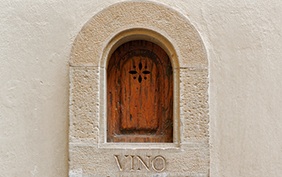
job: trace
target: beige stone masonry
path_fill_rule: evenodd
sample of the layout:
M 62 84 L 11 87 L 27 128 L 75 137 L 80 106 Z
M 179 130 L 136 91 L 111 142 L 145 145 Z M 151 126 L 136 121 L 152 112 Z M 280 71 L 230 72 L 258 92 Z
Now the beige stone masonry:
M 80 31 L 73 45 L 70 60 L 70 86 L 69 115 L 70 119 L 69 138 L 69 177 L 124 176 L 172 176 L 176 177 L 187 176 L 209 176 L 210 156 L 209 140 L 208 91 L 208 63 L 203 43 L 197 31 L 184 16 L 174 10 L 159 4 L 146 1 L 135 1 L 115 4 L 101 11 L 88 21 Z M 173 70 L 173 86 L 174 90 L 173 97 L 173 143 L 106 143 L 106 124 L 107 120 L 106 109 L 106 73 L 108 60 L 114 50 L 122 44 L 132 40 L 147 40 L 157 44 L 165 50 L 170 58 Z
M 72 67 L 70 70 L 71 79 L 70 82 L 70 127 L 69 141 L 73 142 L 92 141 L 97 142 L 98 138 L 98 128 L 99 106 L 99 94 L 98 90 L 99 80 L 99 71 L 97 67 L 83 67 L 78 68 Z
M 108 176 L 112 177 L 119 176 L 150 176 L 156 174 L 167 176 L 183 177 L 190 176 L 208 176 L 209 166 L 206 164 L 209 164 L 209 149 L 207 145 L 202 144 L 200 145 L 192 145 L 184 146 L 181 151 L 179 150 L 166 150 L 160 149 L 142 150 L 126 149 L 122 150 L 116 149 L 106 150 L 97 148 L 97 146 L 70 145 L 70 158 L 73 159 L 69 162 L 71 167 L 70 174 L 75 175 L 83 174 L 83 177 L 90 176 Z M 166 160 L 166 167 L 164 171 L 157 173 L 152 168 L 151 163 L 149 170 L 146 170 L 144 166 L 141 166 L 140 170 L 138 170 L 138 162 L 136 158 L 134 160 L 134 170 L 131 170 L 131 164 L 129 157 L 123 157 L 126 155 L 137 155 L 141 157 L 148 164 L 147 158 L 145 157 L 150 156 L 150 160 L 151 159 L 159 155 L 161 153 Z M 122 171 L 120 171 L 115 162 L 113 155 L 118 155 L 122 167 Z M 162 164 L 160 164 L 160 167 L 155 166 L 160 169 Z
M 72 66 L 99 66 L 100 60 L 103 50 L 109 41 L 118 33 L 127 29 L 136 28 L 141 28 L 150 29 L 159 33 L 167 37 L 172 43 L 176 44 L 175 47 L 178 52 L 179 62 L 179 66 L 184 67 L 202 67 L 206 68 L 208 66 L 205 49 L 198 33 L 195 29 L 184 16 L 174 10 L 159 4 L 145 1 L 145 2 L 138 1 L 134 2 L 126 2 L 113 5 L 105 9 L 96 15 L 85 24 L 78 35 L 74 43 L 71 55 L 70 64 Z
M 182 138 L 182 142 L 188 142 L 192 140 L 203 140 L 209 138 L 208 125 L 209 121 L 208 112 L 208 70 L 204 69 L 186 68 L 188 69 L 180 69 L 180 114 L 181 122 L 183 126 Z

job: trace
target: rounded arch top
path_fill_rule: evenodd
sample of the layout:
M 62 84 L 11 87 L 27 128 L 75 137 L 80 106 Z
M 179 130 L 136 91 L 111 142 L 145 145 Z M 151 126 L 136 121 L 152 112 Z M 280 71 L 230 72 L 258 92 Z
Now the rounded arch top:
M 71 53 L 70 62 L 71 66 L 94 66 L 107 67 L 107 55 L 111 53 L 115 47 L 131 39 L 144 39 L 156 43 L 162 47 L 170 56 L 173 68 L 184 67 L 189 67 L 206 68 L 208 64 L 206 53 L 203 43 L 199 34 L 192 24 L 183 15 L 172 9 L 163 5 L 154 2 L 142 1 L 135 1 L 131 2 L 123 2 L 115 4 L 101 11 L 90 19 L 83 27 L 76 38 L 73 45 Z
M 102 55 L 100 59 L 100 67 L 105 68 L 107 68 L 109 60 L 112 54 L 118 47 L 127 42 L 137 40 L 143 40 L 151 42 L 158 45 L 159 46 L 166 52 L 170 59 L 173 68 L 179 68 L 179 63 L 176 50 L 169 40 L 162 35 L 152 30 L 143 28 L 131 28 L 118 33 L 110 40 L 104 48 Z

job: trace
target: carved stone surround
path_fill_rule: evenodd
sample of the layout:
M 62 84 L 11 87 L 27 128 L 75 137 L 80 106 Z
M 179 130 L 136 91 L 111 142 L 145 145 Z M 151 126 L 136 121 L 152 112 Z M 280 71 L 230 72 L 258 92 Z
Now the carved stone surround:
M 155 176 L 159 175 L 166 176 L 209 176 L 209 142 L 208 91 L 208 61 L 203 43 L 197 31 L 184 16 L 174 10 L 157 3 L 136 1 L 115 4 L 103 10 L 97 14 L 84 25 L 74 42 L 70 60 L 70 108 L 69 151 L 69 177 L 110 176 Z M 106 143 L 106 136 L 106 71 L 109 57 L 117 47 L 126 42 L 140 39 L 156 43 L 166 51 L 172 62 L 174 88 L 173 99 L 174 103 L 173 114 L 173 143 Z

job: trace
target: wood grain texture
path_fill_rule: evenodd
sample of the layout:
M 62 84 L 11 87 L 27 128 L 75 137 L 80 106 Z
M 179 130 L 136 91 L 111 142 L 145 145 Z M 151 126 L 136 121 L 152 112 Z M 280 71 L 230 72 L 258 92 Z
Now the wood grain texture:
M 157 45 L 147 41 L 130 41 L 120 46 L 112 55 L 110 59 L 107 71 L 107 142 L 172 142 L 173 122 L 173 74 L 171 64 L 168 55 Z

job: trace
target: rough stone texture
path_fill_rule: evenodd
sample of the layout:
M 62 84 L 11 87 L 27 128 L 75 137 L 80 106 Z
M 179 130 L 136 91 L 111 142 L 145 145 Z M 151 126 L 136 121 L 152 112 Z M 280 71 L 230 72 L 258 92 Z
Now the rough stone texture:
M 163 171 L 166 175 L 173 176 L 209 176 L 209 154 L 208 107 L 207 103 L 208 99 L 208 78 L 207 59 L 203 44 L 197 32 L 191 24 L 181 15 L 175 11 L 158 4 L 147 2 L 126 2 L 117 4 L 105 9 L 93 17 L 82 29 L 75 41 L 73 46 L 71 55 L 70 90 L 70 160 L 69 173 L 70 177 L 74 177 L 78 175 L 87 176 L 113 175 L 146 176 L 161 174 L 154 171 L 125 171 L 119 172 L 114 155 L 128 155 L 133 154 L 145 157 L 148 153 L 153 156 L 161 155 L 165 157 L 167 161 L 167 168 Z M 143 149 L 135 149 L 139 146 L 129 146 L 121 148 L 120 143 L 104 143 L 96 140 L 103 139 L 103 134 L 104 130 L 102 125 L 105 119 L 105 115 L 103 105 L 106 101 L 98 99 L 103 97 L 105 87 L 100 87 L 100 84 L 106 83 L 105 76 L 101 73 L 100 77 L 97 69 L 104 70 L 105 66 L 99 66 L 102 53 L 107 46 L 103 46 L 117 33 L 122 29 L 134 28 L 132 27 L 139 27 L 150 28 L 170 39 L 172 44 L 176 50 L 179 66 L 173 66 L 175 73 L 180 67 L 180 78 L 174 78 L 175 92 L 180 92 L 180 117 L 173 117 L 180 120 L 180 126 L 175 126 L 174 129 L 180 129 L 180 143 L 177 148 L 172 149 L 164 143 L 160 143 L 152 149 L 150 143 Z M 99 114 L 98 111 L 98 100 L 101 105 Z M 98 88 L 102 89 L 100 98 Z M 84 66 L 91 66 L 92 71 Z M 111 144 L 111 148 L 106 149 L 108 144 Z M 97 132 L 101 132 L 100 136 L 97 136 Z M 97 126 L 100 120 L 101 127 Z M 180 91 L 178 86 L 180 79 Z
M 206 69 L 186 68 L 188 69 L 180 69 L 180 110 L 181 124 L 183 125 L 182 136 L 182 142 L 188 142 L 192 140 L 200 140 L 205 139 L 209 137 L 209 132 L 208 101 L 208 70 Z
M 98 130 L 99 104 L 99 94 L 98 90 L 99 86 L 99 72 L 97 67 L 83 67 L 73 68 L 73 66 L 70 70 L 70 128 L 69 132 L 70 142 L 85 141 L 92 141 L 97 142 L 99 128 Z
M 209 147 L 204 145 L 193 145 L 182 147 L 181 151 L 177 150 L 151 150 L 138 150 L 126 149 L 122 150 L 116 149 L 112 149 L 108 150 L 104 149 L 99 149 L 96 145 L 92 146 L 70 145 L 70 167 L 71 165 L 70 173 L 70 177 L 73 177 L 80 174 L 83 174 L 83 176 L 101 176 L 105 175 L 114 176 L 146 176 L 167 174 L 169 176 L 177 176 L 181 177 L 188 176 L 208 176 L 209 166 L 206 165 L 209 163 Z M 152 159 L 156 156 L 161 154 L 166 158 L 166 168 L 162 173 L 157 173 L 151 168 L 152 163 L 150 163 L 149 171 L 147 170 L 141 164 L 141 168 L 138 172 L 138 160 L 134 157 L 134 162 L 133 171 L 130 171 L 131 166 L 130 159 L 123 156 L 126 155 L 139 155 L 145 162 L 148 166 L 148 159 L 144 158 L 149 155 Z M 120 171 L 116 163 L 115 159 L 113 155 L 119 155 L 119 158 L 123 171 Z
M 206 67 L 208 63 L 206 57 L 206 53 L 201 39 L 197 31 L 188 21 L 184 16 L 173 10 L 162 5 L 150 2 L 137 2 L 126 2 L 113 5 L 102 11 L 93 17 L 81 30 L 74 43 L 70 62 L 72 66 L 99 66 L 101 56 L 106 43 L 116 34 L 122 30 L 139 27 L 143 27 L 148 29 L 152 29 L 166 36 L 174 43 L 179 56 L 179 65 L 185 67 L 193 66 L 200 67 Z

